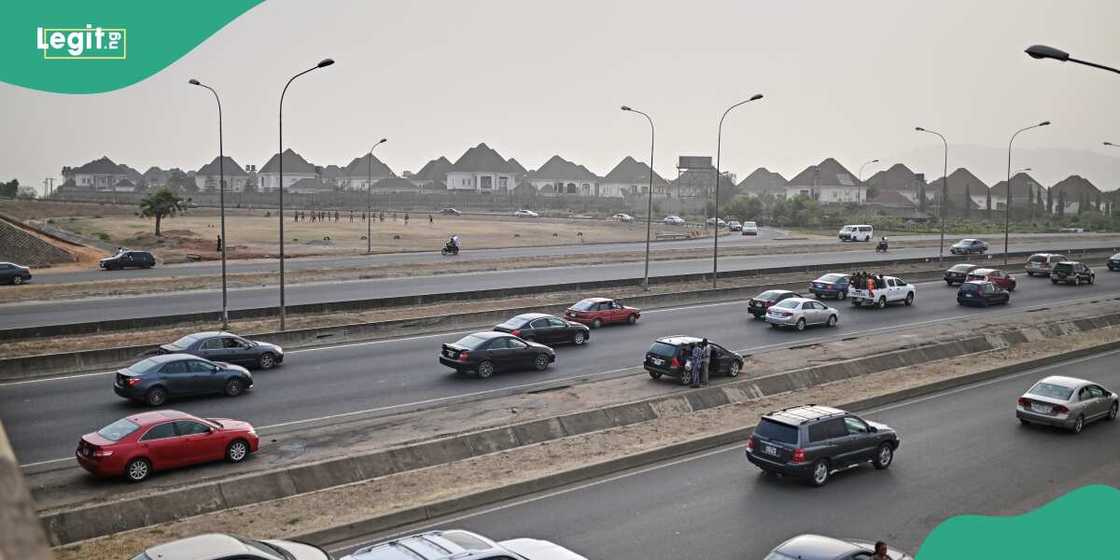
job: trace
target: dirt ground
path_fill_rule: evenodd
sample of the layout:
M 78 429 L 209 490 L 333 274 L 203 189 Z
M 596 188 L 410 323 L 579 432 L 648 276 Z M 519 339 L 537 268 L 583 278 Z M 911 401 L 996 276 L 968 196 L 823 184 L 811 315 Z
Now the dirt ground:
M 1022 344 L 1011 348 L 891 370 L 775 396 L 745 401 L 693 413 L 686 423 L 671 415 L 634 425 L 567 438 L 297 496 L 176 521 L 56 548 L 55 553 L 60 560 L 128 557 L 152 545 L 205 532 L 241 527 L 241 533 L 260 538 L 294 538 L 306 533 L 441 500 L 540 477 L 754 424 L 768 411 L 807 402 L 834 404 L 890 393 L 1038 357 L 1115 340 L 1118 334 L 1112 328 L 1047 341 L 1047 345 Z M 485 477 L 477 477 L 478 472 L 490 473 Z

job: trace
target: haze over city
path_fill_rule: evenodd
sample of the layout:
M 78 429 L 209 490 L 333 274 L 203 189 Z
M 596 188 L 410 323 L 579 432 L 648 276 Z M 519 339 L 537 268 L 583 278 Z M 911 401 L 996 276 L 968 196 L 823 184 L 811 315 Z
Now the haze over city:
M 185 82 L 194 76 L 214 86 L 224 96 L 226 153 L 242 163 L 261 165 L 277 148 L 276 113 L 280 91 L 289 76 L 329 55 L 338 64 L 292 86 L 286 101 L 285 143 L 315 163 L 343 165 L 383 136 L 391 140 L 377 155 L 399 174 L 442 155 L 452 160 L 481 141 L 534 170 L 555 153 L 604 175 L 626 154 L 647 161 L 650 135 L 645 122 L 618 109 L 624 103 L 652 114 L 657 126 L 656 170 L 670 178 L 678 155 L 712 155 L 719 115 L 728 105 L 759 92 L 767 97 L 731 115 L 724 127 L 723 168 L 742 177 L 761 165 L 790 178 L 806 166 L 833 156 L 853 170 L 866 160 L 902 161 L 931 180 L 941 176 L 941 147 L 936 138 L 913 132 L 916 125 L 942 131 L 951 142 L 949 168 L 967 167 L 990 185 L 1006 174 L 1006 142 L 1013 130 L 1047 119 L 1054 125 L 1017 139 L 1014 167 L 1032 167 L 1032 175 L 1047 186 L 1071 174 L 1081 174 L 1108 191 L 1120 182 L 1120 151 L 1102 147 L 1102 140 L 1120 141 L 1120 127 L 1110 112 L 1119 83 L 1114 76 L 1027 57 L 1022 50 L 1033 43 L 1053 44 L 1092 61 L 1120 63 L 1113 24 L 1120 15 L 1116 2 L 1040 2 L 732 2 L 661 3 L 577 1 L 546 5 L 529 2 L 268 2 L 250 10 L 173 65 L 140 84 L 115 92 L 86 96 L 48 94 L 0 84 L 0 109 L 7 132 L 0 141 L 0 175 L 36 186 L 66 165 L 78 165 L 104 155 L 142 170 L 151 165 L 194 169 L 215 157 L 217 146 L 212 98 Z

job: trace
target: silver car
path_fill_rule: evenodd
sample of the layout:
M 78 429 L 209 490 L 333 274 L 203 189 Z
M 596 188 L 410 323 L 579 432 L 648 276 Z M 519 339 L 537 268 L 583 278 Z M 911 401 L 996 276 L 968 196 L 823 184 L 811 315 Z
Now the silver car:
M 1079 434 L 1086 424 L 1099 419 L 1115 420 L 1120 406 L 1120 396 L 1096 383 L 1081 379 L 1062 376 L 1049 376 L 1038 382 L 1017 400 L 1016 415 L 1023 424 L 1037 423 L 1068 429 Z
M 839 311 L 820 302 L 812 299 L 795 297 L 786 299 L 768 308 L 765 318 L 773 327 L 791 327 L 801 331 L 810 325 L 826 325 L 830 327 L 836 326 L 838 322 Z
M 331 560 L 330 555 L 320 548 L 307 544 L 292 541 L 272 540 L 256 540 L 229 534 L 212 533 L 194 536 L 154 546 L 135 556 L 131 560 Z
M 403 558 L 433 560 L 588 560 L 582 556 L 551 542 L 528 538 L 522 538 L 496 542 L 478 534 L 462 530 L 445 530 L 428 532 L 360 548 L 341 560 L 398 560 Z
M 794 537 L 786 541 L 771 551 L 763 560 L 870 560 L 874 552 L 874 543 L 860 540 L 842 539 L 809 534 Z M 914 560 L 911 556 L 901 551 L 887 547 L 887 556 L 892 560 Z

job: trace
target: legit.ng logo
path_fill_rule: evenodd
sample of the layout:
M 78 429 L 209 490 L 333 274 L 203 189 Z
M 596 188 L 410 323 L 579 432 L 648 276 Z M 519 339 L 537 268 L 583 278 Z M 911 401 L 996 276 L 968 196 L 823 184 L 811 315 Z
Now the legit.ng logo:
M 86 24 L 84 28 L 37 28 L 37 48 L 42 51 L 44 60 L 123 60 L 127 58 L 127 30 L 123 28 L 104 28 Z

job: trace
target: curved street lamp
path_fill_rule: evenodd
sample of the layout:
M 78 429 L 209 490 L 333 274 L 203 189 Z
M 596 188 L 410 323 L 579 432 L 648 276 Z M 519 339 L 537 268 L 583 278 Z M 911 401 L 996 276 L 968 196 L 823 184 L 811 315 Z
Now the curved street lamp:
M 224 193 L 225 189 L 224 174 L 224 156 L 222 126 L 222 113 L 220 99 L 217 92 L 211 87 L 193 78 L 187 82 L 191 85 L 202 87 L 210 91 L 214 96 L 217 103 L 218 113 L 219 143 L 219 167 L 220 177 L 219 181 L 220 217 L 220 229 L 221 287 L 222 300 L 221 311 L 222 330 L 227 330 L 229 322 L 228 309 L 226 261 L 226 248 L 228 244 L 225 227 Z
M 373 152 L 376 147 L 388 141 L 388 138 L 382 138 L 370 148 L 368 156 L 367 200 L 367 210 L 366 214 L 367 228 L 367 254 L 372 254 L 372 214 L 371 216 L 372 168 Z
M 1072 62 L 1120 74 L 1120 70 L 1107 66 L 1087 61 L 1072 58 L 1069 53 L 1056 48 L 1044 45 L 1034 45 L 1027 48 L 1024 52 L 1034 59 L 1049 59 L 1056 60 L 1060 62 Z
M 718 254 L 719 224 L 720 219 L 719 214 L 719 205 L 720 163 L 722 128 L 724 120 L 730 111 L 746 103 L 758 100 L 763 98 L 763 94 L 756 94 L 748 98 L 732 105 L 725 110 L 720 119 L 717 132 L 717 158 L 715 172 L 715 192 L 714 215 L 713 254 L 713 269 L 712 284 L 713 288 L 717 287 L 718 277 Z
M 1016 136 L 1025 131 L 1041 127 L 1051 125 L 1050 121 L 1044 121 L 1037 124 L 1022 128 L 1014 133 L 1009 140 L 1008 151 L 1008 158 L 1006 190 L 1005 223 L 1004 265 L 1008 267 L 1009 229 L 1010 216 L 1012 212 L 1011 157 L 1012 157 L 1012 145 Z
M 945 208 L 947 200 L 947 170 L 948 148 L 947 140 L 941 133 L 921 127 L 915 127 L 916 131 L 932 134 L 937 136 L 943 141 L 944 147 L 943 189 L 941 199 L 939 204 L 940 226 L 940 232 L 939 255 L 938 259 L 939 263 L 943 263 L 943 256 L 945 239 Z
M 653 168 L 654 156 L 655 128 L 651 117 L 645 113 L 624 105 L 619 108 L 623 111 L 636 113 L 645 117 L 649 123 L 651 128 L 651 141 L 649 167 L 650 171 L 649 178 L 647 212 L 647 233 L 645 249 L 645 257 L 644 274 L 642 284 L 642 289 L 648 291 L 649 285 L 650 250 L 651 234 L 652 214 L 653 182 L 654 172 Z
M 312 71 L 333 65 L 335 61 L 329 58 L 322 60 L 315 66 L 299 73 L 291 77 L 282 90 L 279 107 L 279 150 L 278 154 L 279 164 L 279 232 L 280 246 L 279 250 L 280 264 L 280 330 L 285 331 L 286 319 L 285 292 L 284 214 L 283 153 L 283 132 L 282 121 L 284 97 L 289 86 L 296 79 Z
M 862 176 L 864 169 L 867 165 L 880 162 L 878 159 L 873 159 L 862 164 L 858 172 L 857 179 L 857 207 L 860 203 L 860 189 L 863 185 Z

